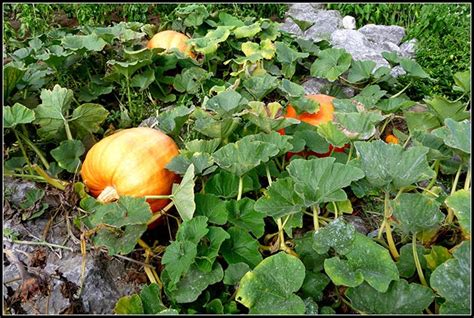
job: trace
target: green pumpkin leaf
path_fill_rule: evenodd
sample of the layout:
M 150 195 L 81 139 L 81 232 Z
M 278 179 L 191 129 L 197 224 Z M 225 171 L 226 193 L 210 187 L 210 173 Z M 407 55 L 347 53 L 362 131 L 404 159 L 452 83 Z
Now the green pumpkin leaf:
M 13 128 L 19 124 L 24 124 L 33 122 L 35 119 L 35 113 L 34 111 L 19 103 L 15 103 L 12 107 L 8 106 L 3 106 L 3 124 L 5 128 Z
M 346 295 L 350 300 L 353 306 L 359 310 L 367 314 L 422 314 L 424 310 L 433 302 L 435 296 L 430 288 L 414 283 L 410 284 L 404 279 L 392 282 L 389 288 L 386 292 L 382 293 L 373 288 L 366 283 L 354 288 L 350 288 L 346 291 Z
M 240 263 L 230 264 L 226 270 L 225 269 L 223 283 L 227 285 L 236 285 L 241 279 L 250 269 L 249 265 L 245 263 L 241 262 Z
M 225 171 L 221 171 L 217 173 L 212 175 L 207 183 L 206 182 L 205 189 L 206 193 L 213 194 L 219 197 L 227 199 L 236 197 L 238 195 L 239 177 L 229 172 Z M 243 175 L 243 187 L 242 194 L 260 188 L 260 184 L 254 180 L 255 179 L 248 175 Z
M 222 244 L 225 240 L 230 238 L 230 236 L 223 228 L 211 226 L 208 233 L 198 246 L 198 252 L 196 258 L 196 264 L 199 269 L 204 272 L 210 272 L 217 257 Z
M 195 215 L 197 216 L 201 215 L 207 217 L 209 222 L 214 224 L 223 225 L 227 222 L 228 216 L 228 212 L 226 208 L 226 202 L 221 200 L 213 194 L 207 193 L 196 193 L 195 196 L 196 210 Z
M 241 280 L 239 286 L 236 296 L 236 300 L 245 306 L 250 309 L 249 314 L 303 314 L 305 311 L 305 305 L 302 299 L 294 294 L 294 293 L 300 289 L 303 283 L 305 275 L 305 269 L 303 264 L 297 257 L 281 252 L 265 259 L 251 271 L 246 273 Z M 286 270 L 275 271 L 274 268 L 283 268 Z
M 455 81 L 455 85 L 453 85 L 453 90 L 462 92 L 465 94 L 469 94 L 471 91 L 471 73 L 469 69 L 468 71 L 460 72 L 455 73 L 453 77 L 454 81 Z
M 163 271 L 161 278 L 165 286 L 165 293 L 172 299 L 178 303 L 191 303 L 195 301 L 208 286 L 217 283 L 223 279 L 224 272 L 220 264 L 215 262 L 212 271 L 206 273 L 201 271 L 194 263 L 187 272 L 176 285 L 169 286 L 168 270 Z
M 400 249 L 400 258 L 396 264 L 399 271 L 400 277 L 409 278 L 413 276 L 416 271 L 416 267 L 413 254 L 413 245 L 410 243 L 403 245 Z M 416 249 L 419 261 L 422 268 L 427 268 L 427 263 L 425 259 L 426 255 L 427 249 L 420 245 L 416 245 Z
M 205 108 L 212 110 L 221 116 L 230 116 L 238 112 L 243 109 L 247 102 L 248 101 L 244 98 L 237 92 L 233 90 L 229 90 L 220 93 L 217 95 L 209 99 L 205 104 Z
M 342 189 L 350 185 L 352 181 L 360 179 L 364 177 L 363 171 L 358 168 L 334 162 L 335 158 L 330 157 L 326 158 L 320 158 L 308 160 L 298 159 L 292 160 L 286 169 L 295 183 L 294 189 L 304 200 L 305 206 L 310 207 L 324 202 L 341 201 L 348 199 L 345 193 Z
M 276 156 L 279 152 L 278 147 L 270 143 L 252 140 L 251 137 L 247 136 L 234 143 L 230 143 L 216 151 L 213 155 L 214 160 L 221 168 L 234 174 L 240 177 L 259 165 L 268 161 L 271 157 Z
M 355 139 L 364 140 L 368 139 L 375 134 L 376 130 L 375 126 L 387 116 L 380 115 L 382 114 L 378 111 L 367 111 L 365 112 L 344 113 L 336 112 L 335 115 L 335 119 L 340 126 L 342 126 L 344 134 L 350 139 L 353 140 Z
M 444 122 L 447 118 L 451 118 L 452 120 L 459 121 L 470 118 L 470 112 L 466 110 L 466 104 L 460 101 L 449 101 L 446 97 L 442 96 L 435 96 L 429 100 L 423 100 L 426 102 L 430 109 L 432 109 L 440 121 L 440 122 Z
M 144 286 L 140 293 L 140 297 L 142 302 L 143 308 L 143 314 L 156 314 L 167 308 L 162 304 L 161 295 L 161 291 L 159 286 L 152 282 L 149 286 Z
M 395 144 L 388 144 L 380 140 L 369 142 L 356 141 L 354 144 L 360 156 L 361 162 L 360 168 L 364 171 L 367 179 L 371 184 L 377 187 L 383 187 L 391 184 L 397 189 L 422 180 L 426 180 L 432 177 L 434 173 L 428 165 L 426 158 L 428 148 L 421 146 L 414 147 L 404 150 L 402 146 Z
M 453 210 L 464 232 L 470 235 L 471 231 L 471 198 L 470 196 L 471 192 L 467 190 L 462 189 L 455 192 L 448 197 L 445 201 L 446 205 Z
M 3 86 L 5 97 L 8 98 L 14 90 L 16 86 L 22 79 L 27 70 L 25 67 L 24 63 L 20 62 L 13 62 L 6 64 L 3 68 Z
M 452 257 L 452 256 L 447 248 L 443 246 L 433 245 L 429 254 L 427 254 L 423 255 L 426 262 L 426 266 L 431 270 L 433 271 L 434 270 L 440 265 Z M 420 261 L 424 261 L 421 258 Z
M 259 242 L 252 237 L 247 231 L 238 227 L 232 227 L 227 230 L 231 237 L 225 241 L 222 245 L 221 249 L 221 253 L 227 263 L 231 264 L 235 264 L 241 262 L 248 264 L 251 268 L 255 267 L 262 259 L 262 256 L 259 252 Z
M 303 208 L 304 201 L 294 190 L 294 183 L 292 178 L 279 178 L 278 180 L 272 183 L 263 196 L 258 199 L 255 204 L 255 210 L 256 210 L 274 218 L 279 218 L 283 216 L 290 215 L 300 212 Z
M 214 30 L 210 31 L 203 37 L 197 38 L 193 38 L 187 42 L 194 48 L 194 50 L 203 54 L 210 54 L 216 52 L 218 48 L 220 43 L 226 41 L 231 32 L 229 31 L 235 27 L 229 26 L 219 26 Z
M 313 272 L 306 270 L 305 278 L 302 286 L 300 290 L 303 296 L 310 297 L 316 301 L 321 301 L 323 298 L 323 292 L 326 287 L 330 282 L 330 279 L 324 273 L 318 272 Z
M 411 59 L 407 58 L 401 58 L 400 61 L 400 65 L 407 73 L 407 75 L 412 77 L 424 79 L 422 78 L 430 78 L 430 77 L 422 68 L 417 62 Z
M 469 154 L 471 153 L 471 120 L 464 120 L 460 122 L 454 120 L 450 118 L 446 118 L 444 121 L 445 126 L 434 130 L 431 133 L 436 136 L 443 139 L 444 143 L 450 147 L 457 149 Z
M 194 165 L 191 164 L 188 168 L 181 181 L 180 185 L 173 184 L 172 194 L 171 198 L 179 214 L 183 220 L 188 220 L 192 219 L 196 206 L 194 200 Z
M 136 294 L 132 294 L 134 295 L 121 297 L 117 302 L 114 309 L 114 313 L 117 314 L 121 315 L 136 314 L 144 314 L 144 310 L 143 306 L 142 301 L 139 295 Z
M 95 245 L 107 247 L 109 255 L 122 254 L 126 255 L 134 249 L 138 240 L 147 228 L 147 222 L 151 219 L 152 213 L 149 205 L 144 198 L 134 198 L 125 196 L 121 196 L 118 201 L 112 203 L 95 205 L 89 210 L 90 214 L 87 218 L 87 222 L 93 227 L 101 225 L 107 225 L 99 229 L 93 239 Z
M 260 23 L 256 22 L 250 25 L 246 25 L 235 28 L 233 31 L 234 34 L 237 39 L 244 38 L 250 38 L 254 36 L 262 30 L 260 26 Z
M 352 58 L 350 54 L 343 49 L 330 48 L 320 51 L 318 55 L 318 59 L 311 65 L 310 74 L 312 76 L 324 78 L 328 79 L 330 82 L 334 82 L 338 77 L 348 70 L 351 64 Z
M 350 140 L 348 136 L 340 130 L 337 127 L 333 122 L 329 121 L 329 122 L 319 124 L 317 127 L 317 133 L 325 139 L 327 143 L 331 144 L 336 147 L 342 147 L 346 144 L 350 142 Z
M 90 103 L 86 103 L 81 105 L 74 110 L 72 114 L 72 118 L 69 122 L 71 129 L 75 134 L 77 138 L 83 138 L 89 134 L 96 133 L 101 129 L 100 125 L 102 124 L 109 114 L 109 113 L 102 105 Z
M 72 90 L 64 88 L 56 84 L 52 90 L 43 89 L 40 96 L 42 102 L 35 110 L 36 119 L 35 122 L 41 126 L 38 130 L 38 134 L 43 138 L 47 140 L 55 138 L 62 132 L 64 132 L 64 123 L 67 121 L 65 117 L 70 107 L 73 96 Z
M 155 81 L 155 72 L 151 69 L 149 69 L 142 73 L 143 74 L 138 74 L 133 77 L 130 82 L 130 86 L 133 87 L 138 87 L 140 92 L 143 92 L 151 84 Z
M 367 60 L 369 61 L 353 61 L 350 69 L 348 73 L 347 80 L 352 83 L 355 83 L 364 80 L 369 79 L 372 75 L 373 70 L 377 64 L 373 61 Z
M 360 276 L 371 286 L 380 292 L 386 292 L 391 281 L 400 279 L 397 267 L 393 261 L 387 249 L 384 248 L 373 241 L 369 238 L 355 231 L 354 239 L 351 247 L 343 245 L 343 251 L 338 251 L 336 244 L 336 251 L 340 254 L 344 253 L 346 260 L 339 259 L 339 260 L 326 259 L 324 263 L 324 267 L 327 274 L 336 285 L 341 284 L 341 285 L 350 284 L 353 288 L 358 283 L 362 283 Z
M 249 232 L 253 233 L 256 238 L 260 238 L 264 233 L 264 225 L 265 227 L 264 218 L 265 215 L 261 212 L 257 211 L 254 207 L 255 201 L 248 198 L 244 198 L 238 201 L 234 200 L 226 201 L 226 206 L 228 213 L 228 222 L 232 224 Z
M 440 224 L 444 219 L 444 214 L 439 210 L 440 205 L 438 202 L 420 193 L 402 193 L 397 199 L 390 202 L 393 213 L 399 223 L 401 228 L 404 232 L 413 234 L 428 230 Z
M 63 38 L 61 43 L 64 48 L 69 49 L 74 51 L 84 49 L 88 51 L 93 51 L 97 52 L 102 51 L 107 43 L 101 38 L 97 34 L 93 33 L 88 35 L 68 35 Z
M 448 260 L 436 268 L 430 276 L 430 286 L 447 301 L 440 306 L 440 313 L 445 311 L 450 313 L 465 314 L 469 314 L 471 306 L 471 300 L 470 296 L 471 290 L 471 284 L 470 280 L 471 274 L 471 269 L 470 252 L 471 246 L 470 241 L 464 241 L 458 246 L 453 254 L 454 258 Z
M 404 111 L 404 116 L 410 133 L 414 134 L 418 131 L 429 131 L 435 128 L 440 127 L 441 124 L 436 115 L 432 113 L 428 112 L 424 112 Z
M 181 74 L 177 74 L 174 78 L 173 86 L 177 91 L 182 93 L 185 92 L 189 94 L 197 94 L 201 92 L 202 85 L 205 80 L 209 79 L 211 74 L 205 70 L 199 67 L 191 67 L 183 70 Z
M 329 251 L 330 248 L 334 248 L 341 254 L 347 253 L 349 248 L 351 247 L 355 237 L 355 229 L 353 225 L 345 223 L 342 217 L 340 217 L 330 223 L 326 226 L 317 230 L 314 234 L 314 239 L 312 247 L 318 254 L 323 254 Z
M 85 150 L 84 146 L 81 141 L 77 140 L 65 140 L 55 149 L 51 150 L 51 154 L 58 163 L 60 167 L 71 173 L 75 173 L 79 171 L 79 168 L 81 164 L 80 156 L 84 154 Z
M 189 108 L 185 106 L 177 106 L 167 111 L 160 113 L 158 117 L 158 127 L 164 132 L 168 134 L 177 135 L 180 131 L 183 126 L 195 108 L 191 107 Z
M 243 81 L 243 85 L 245 88 L 256 101 L 261 101 L 264 97 L 270 93 L 278 87 L 278 78 L 267 73 L 264 74 L 259 76 L 254 76 L 247 78 Z

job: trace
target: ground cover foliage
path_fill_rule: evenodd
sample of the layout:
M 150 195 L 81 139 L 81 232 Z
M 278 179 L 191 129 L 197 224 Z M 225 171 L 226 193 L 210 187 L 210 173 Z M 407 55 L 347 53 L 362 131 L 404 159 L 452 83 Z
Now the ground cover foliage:
M 448 313 L 470 313 L 471 167 L 470 70 L 464 69 L 448 79 L 452 88 L 463 96 L 455 100 L 439 94 L 416 100 L 407 95 L 407 87 L 419 82 L 429 84 L 432 78 L 416 61 L 385 54 L 392 67 L 400 65 L 407 75 L 393 79 L 387 66 L 375 70 L 373 61 L 356 61 L 344 50 L 331 48 L 327 42 L 312 43 L 279 31 L 277 22 L 267 18 L 239 17 L 195 4 L 174 9 L 175 20 L 168 27 L 189 35 L 195 60 L 176 50 L 146 49 L 146 43 L 161 27 L 141 22 L 122 22 L 109 26 L 60 27 L 17 41 L 9 41 L 4 66 L 4 176 L 34 180 L 38 185 L 16 209 L 25 223 L 48 212 L 43 193 L 53 188 L 70 193 L 74 229 L 80 232 L 82 251 L 88 246 L 100 247 L 110 255 L 130 255 L 139 248 L 145 253 L 134 256 L 144 262 L 149 281 L 138 293 L 123 297 L 116 303 L 115 314 L 191 313 L 242 314 L 391 313 L 395 314 Z M 173 189 L 172 206 L 166 213 L 166 223 L 148 230 L 152 213 L 144 198 L 121 197 L 117 202 L 102 205 L 89 195 L 78 174 L 84 156 L 94 143 L 117 130 L 137 126 L 144 120 L 172 137 L 182 150 L 167 167 L 182 177 Z M 283 116 L 288 102 L 300 113 L 316 113 L 321 105 L 304 97 L 303 81 L 312 76 L 330 80 L 327 94 L 334 96 L 334 121 L 315 126 Z M 346 97 L 339 85 L 350 86 L 355 92 L 355 97 Z M 384 138 L 392 133 L 399 142 L 387 143 Z M 330 146 L 345 147 L 343 152 L 331 151 Z M 327 154 L 323 156 L 304 155 L 303 151 Z

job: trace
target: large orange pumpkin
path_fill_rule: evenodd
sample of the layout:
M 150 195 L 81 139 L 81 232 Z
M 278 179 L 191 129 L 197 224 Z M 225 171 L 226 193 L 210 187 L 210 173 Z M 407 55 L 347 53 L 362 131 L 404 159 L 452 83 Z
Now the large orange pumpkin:
M 283 117 L 290 118 L 294 118 L 312 125 L 316 126 L 332 121 L 334 118 L 334 106 L 332 102 L 334 97 L 322 94 L 317 94 L 313 95 L 306 95 L 305 97 L 313 100 L 319 103 L 320 107 L 316 113 L 304 113 L 298 114 L 292 105 L 288 104 L 286 109 L 286 113 Z M 297 154 L 303 156 L 314 155 L 320 157 L 324 157 L 329 156 L 332 151 L 339 152 L 344 152 L 344 149 L 350 145 L 346 145 L 343 147 L 334 147 L 330 144 L 328 152 L 324 153 L 318 153 L 311 151 L 304 151 Z M 290 158 L 296 154 L 290 152 L 287 157 Z M 280 134 L 285 134 L 284 129 L 280 130 Z
M 148 195 L 167 195 L 171 193 L 173 183 L 178 176 L 164 167 L 179 153 L 178 148 L 173 139 L 158 130 L 145 127 L 137 127 L 123 130 L 107 137 L 98 142 L 89 150 L 83 163 L 81 173 L 83 181 L 92 195 L 102 202 L 110 202 L 124 195 L 135 197 L 142 197 Z M 160 210 L 168 204 L 168 200 L 147 200 L 153 212 Z
M 194 59 L 196 55 L 191 51 L 191 47 L 186 42 L 190 39 L 186 35 L 172 30 L 166 30 L 156 34 L 151 38 L 147 44 L 147 48 L 161 48 L 167 50 L 172 48 L 176 48 L 180 51 Z

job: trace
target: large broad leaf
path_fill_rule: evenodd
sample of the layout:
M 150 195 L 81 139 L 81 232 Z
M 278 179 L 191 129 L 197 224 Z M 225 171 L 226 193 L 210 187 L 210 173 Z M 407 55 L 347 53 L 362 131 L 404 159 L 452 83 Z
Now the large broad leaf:
M 69 124 L 71 128 L 74 132 L 77 138 L 82 138 L 89 134 L 96 133 L 100 130 L 100 125 L 107 117 L 109 113 L 103 106 L 98 104 L 87 103 L 81 105 L 74 110 L 71 117 Z
M 197 216 L 201 215 L 207 217 L 210 223 L 214 223 L 219 225 L 223 225 L 227 222 L 228 216 L 228 212 L 226 208 L 226 202 L 220 199 L 216 196 L 212 194 L 208 193 L 196 193 L 195 196 L 196 210 L 195 215 Z
M 158 127 L 166 133 L 169 134 L 177 135 L 195 108 L 191 107 L 189 108 L 185 106 L 175 106 L 167 111 L 161 112 L 158 117 Z
M 153 283 L 145 287 L 144 286 L 139 295 L 135 294 L 128 296 L 121 297 L 117 302 L 114 309 L 114 313 L 119 315 L 132 314 L 157 314 L 166 309 L 162 302 L 161 297 L 161 292 L 160 288 L 157 284 Z
M 400 277 L 409 278 L 415 274 L 416 270 L 416 266 L 413 253 L 413 247 L 411 243 L 403 245 L 400 249 L 400 257 L 397 263 L 397 267 L 399 271 Z M 422 245 L 417 245 L 416 250 L 420 264 L 423 269 L 427 268 L 427 264 L 426 257 L 427 249 Z
M 340 254 L 344 253 L 346 260 L 335 258 L 325 260 L 324 267 L 326 273 L 336 285 L 346 285 L 354 288 L 362 282 L 362 278 L 371 286 L 380 292 L 386 292 L 391 281 L 400 279 L 397 267 L 393 261 L 387 249 L 384 248 L 373 241 L 369 238 L 355 231 L 355 236 L 351 247 L 343 246 L 342 252 L 338 250 L 336 245 L 336 252 Z
M 141 68 L 152 63 L 151 58 L 146 60 L 138 60 L 127 62 L 123 62 L 112 60 L 107 61 L 107 65 L 111 65 L 111 71 L 106 75 L 105 79 L 115 81 L 120 83 L 121 75 L 129 80 L 135 72 Z
M 376 130 L 375 125 L 377 124 L 385 118 L 385 116 L 381 115 L 380 111 L 367 111 L 363 112 L 343 113 L 335 112 L 335 118 L 339 125 L 343 127 L 343 132 L 348 138 L 352 140 L 356 139 L 361 140 L 365 140 L 369 138 L 375 134 Z
M 440 224 L 444 220 L 444 215 L 439 208 L 440 204 L 436 201 L 420 193 L 402 193 L 397 199 L 391 202 L 393 214 L 397 219 L 400 224 L 401 229 L 406 233 L 418 233 L 432 228 Z
M 325 139 L 327 143 L 328 143 L 336 147 L 343 147 L 345 144 L 350 142 L 349 138 L 345 133 L 338 129 L 338 127 L 331 121 L 317 125 L 317 133 Z
M 51 154 L 58 163 L 60 167 L 71 173 L 75 173 L 79 171 L 79 168 L 81 163 L 80 156 L 84 154 L 85 150 L 84 146 L 81 141 L 77 140 L 65 140 L 55 149 L 51 150 Z
M 254 270 L 247 272 L 241 280 L 236 296 L 236 300 L 245 306 L 250 309 L 250 314 L 303 314 L 305 311 L 304 301 L 293 293 L 299 290 L 303 283 L 305 275 L 305 268 L 302 262 L 298 258 L 282 252 L 267 258 L 257 265 Z
M 7 64 L 3 67 L 3 83 L 4 93 L 5 98 L 8 98 L 15 88 L 16 86 L 21 80 L 26 71 L 23 63 L 16 62 L 12 62 Z
M 406 71 L 408 76 L 411 76 L 417 78 L 430 78 L 430 77 L 421 67 L 417 62 L 411 59 L 407 58 L 401 58 L 400 61 L 400 66 Z
M 210 73 L 203 69 L 199 67 L 191 67 L 183 70 L 181 74 L 177 74 L 174 79 L 173 86 L 178 92 L 185 92 L 189 94 L 196 94 L 201 92 L 202 85 L 205 80 L 209 78 L 212 73 Z
M 197 131 L 211 138 L 225 138 L 229 136 L 239 125 L 239 118 L 226 118 L 219 120 L 214 119 L 210 116 L 202 116 L 197 119 L 193 128 Z
M 470 112 L 466 110 L 466 106 L 464 102 L 458 101 L 449 101 L 446 97 L 440 96 L 435 96 L 429 100 L 424 100 L 428 105 L 435 113 L 441 122 L 444 122 L 445 119 L 450 118 L 454 120 L 459 121 L 470 118 Z
M 343 188 L 349 186 L 351 182 L 365 177 L 363 171 L 355 167 L 334 162 L 336 158 L 328 157 L 308 160 L 300 159 L 293 160 L 287 167 L 289 173 L 295 183 L 294 189 L 300 196 L 304 198 L 304 205 L 309 206 L 317 205 L 323 202 L 342 201 L 348 199 Z
M 238 227 L 232 227 L 227 230 L 231 237 L 224 242 L 221 248 L 221 253 L 227 263 L 232 264 L 243 262 L 247 264 L 252 268 L 256 266 L 262 259 L 262 256 L 259 252 L 259 242 L 252 237 L 247 231 Z
M 463 230 L 470 236 L 471 230 L 471 198 L 470 196 L 471 192 L 467 190 L 462 189 L 455 192 L 448 197 L 445 202 L 449 208 L 453 209 L 454 213 L 456 216 Z
M 179 185 L 175 184 L 173 185 L 172 196 L 172 200 L 175 205 L 178 212 L 183 220 L 190 220 L 193 216 L 196 206 L 194 200 L 194 165 L 191 164 L 184 175 L 182 180 Z
M 212 271 L 206 273 L 201 271 L 196 265 L 192 265 L 189 270 L 176 285 L 168 286 L 169 279 L 167 270 L 163 271 L 161 277 L 162 280 L 165 285 L 165 293 L 172 299 L 178 303 L 190 303 L 195 301 L 199 296 L 208 286 L 216 283 L 222 280 L 224 273 L 221 265 L 217 262 L 215 262 Z
M 419 259 L 423 267 L 423 260 L 425 261 L 426 265 L 429 269 L 433 271 L 434 270 L 440 265 L 452 257 L 451 253 L 449 251 L 446 247 L 437 245 L 432 245 L 431 249 L 429 254 L 425 254 L 423 255 L 424 257 Z M 413 272 L 414 274 L 414 269 Z
M 198 248 L 198 252 L 196 258 L 196 264 L 200 270 L 206 273 L 210 272 L 217 257 L 221 246 L 224 241 L 231 237 L 223 228 L 211 226 L 209 227 L 209 231 L 203 240 L 199 243 Z
M 256 101 L 260 101 L 267 95 L 271 92 L 278 87 L 278 83 L 277 78 L 267 73 L 259 76 L 253 76 L 244 80 L 243 85 L 245 88 L 252 96 Z
M 63 47 L 74 51 L 84 49 L 88 51 L 102 51 L 107 43 L 101 38 L 96 34 L 91 34 L 87 35 L 67 35 L 62 39 L 62 43 Z
M 471 245 L 470 241 L 465 241 L 459 245 L 453 254 L 454 258 L 448 260 L 436 268 L 433 272 L 430 278 L 430 286 L 442 296 L 446 301 L 440 308 L 440 313 L 469 314 L 471 306 L 471 299 L 470 295 L 472 290 L 471 287 L 471 267 L 470 254 Z
M 471 91 L 471 73 L 469 69 L 468 71 L 455 73 L 453 77 L 456 84 L 452 88 L 456 91 L 460 91 L 468 95 Z
M 195 51 L 205 54 L 210 54 L 216 52 L 218 48 L 220 43 L 226 41 L 228 37 L 233 26 L 218 26 L 215 30 L 209 31 L 204 37 L 198 38 L 193 38 L 187 42 L 193 47 Z
M 242 38 L 249 38 L 254 36 L 261 31 L 260 22 L 256 22 L 250 25 L 245 25 L 237 28 L 232 31 L 237 39 Z
M 230 264 L 224 272 L 224 276 L 223 283 L 227 285 L 236 285 L 241 279 L 250 269 L 250 268 L 246 263 L 240 262 L 242 263 Z
M 311 66 L 310 74 L 312 76 L 325 78 L 332 82 L 336 80 L 342 74 L 349 69 L 352 60 L 352 56 L 343 49 L 331 48 L 319 52 L 318 58 Z
M 353 98 L 356 101 L 363 104 L 364 105 L 366 109 L 370 109 L 375 108 L 377 103 L 386 93 L 386 91 L 381 89 L 380 86 L 376 85 L 369 85 L 364 88 L 358 95 Z
M 274 131 L 271 131 L 273 132 L 267 134 L 263 133 L 252 135 L 246 136 L 245 138 L 251 141 L 259 141 L 268 143 L 274 145 L 279 148 L 279 153 L 276 155 L 281 155 L 286 153 L 291 150 L 292 150 L 293 146 L 289 141 L 293 138 L 290 136 L 282 135 Z
M 294 190 L 294 181 L 290 178 L 280 178 L 275 182 L 273 182 L 264 195 L 258 199 L 255 205 L 255 209 L 263 213 L 276 219 L 280 217 L 297 213 L 303 209 L 304 205 L 304 201 Z
M 107 247 L 109 255 L 122 254 L 126 255 L 134 249 L 138 240 L 147 228 L 147 223 L 150 219 L 152 215 L 149 204 L 142 198 L 133 198 L 122 195 L 117 202 L 101 205 L 97 205 L 90 211 L 91 213 L 86 220 L 89 226 L 94 228 L 100 226 L 100 227 L 93 239 L 95 245 Z
M 396 188 L 407 186 L 415 182 L 428 179 L 432 177 L 434 173 L 430 168 L 426 159 L 426 155 L 429 149 L 422 146 L 414 147 L 404 150 L 402 146 L 395 144 L 388 144 L 380 140 L 369 142 L 364 142 L 358 141 L 354 143 L 357 151 L 360 155 L 362 169 L 365 173 L 367 179 L 373 186 L 382 187 L 391 184 Z
M 279 152 L 278 147 L 270 143 L 258 141 L 254 141 L 247 137 L 245 137 L 236 142 L 228 144 L 216 151 L 213 155 L 214 160 L 221 168 L 230 172 L 240 177 L 252 169 L 263 163 L 268 161 L 271 157 L 276 156 Z
M 30 123 L 35 120 L 35 115 L 34 111 L 19 103 L 14 103 L 13 107 L 7 106 L 3 106 L 3 124 L 5 128 L 14 128 L 18 124 L 23 124 Z
M 175 242 L 174 241 L 167 247 L 162 259 L 162 263 L 165 267 L 170 285 L 173 286 L 178 283 L 183 274 L 187 272 L 193 263 L 197 254 L 197 246 L 202 237 L 204 237 L 208 232 L 207 224 L 206 222 L 208 218 L 201 216 L 182 223 L 177 233 Z
M 213 194 L 219 197 L 227 199 L 236 197 L 238 195 L 239 181 L 239 177 L 227 171 L 221 170 L 221 171 L 212 175 L 208 181 L 205 186 L 205 193 Z M 258 181 L 258 177 L 254 174 L 253 176 L 249 175 L 243 175 L 243 185 L 242 194 L 254 190 L 259 189 L 261 186 Z
M 233 90 L 229 90 L 221 93 L 211 98 L 206 102 L 205 107 L 216 112 L 217 113 L 222 116 L 230 116 L 238 112 L 243 109 L 246 104 L 247 100 L 244 98 L 237 92 Z
M 354 288 L 350 288 L 346 291 L 346 295 L 350 300 L 354 308 L 367 314 L 422 314 L 424 310 L 431 304 L 435 296 L 430 288 L 414 283 L 410 284 L 404 279 L 392 282 L 389 288 L 386 292 L 382 293 L 376 290 L 367 284 L 363 284 Z
M 318 254 L 323 254 L 329 251 L 330 248 L 334 248 L 342 254 L 347 253 L 352 246 L 355 236 L 355 229 L 352 224 L 348 224 L 344 222 L 342 217 L 335 220 L 328 225 L 318 230 L 314 233 L 314 239 L 312 247 Z
M 461 122 L 456 121 L 450 118 L 446 118 L 444 122 L 445 126 L 432 131 L 432 134 L 438 137 L 443 139 L 444 143 L 450 147 L 461 150 L 466 153 L 471 154 L 471 120 L 465 120 Z
M 40 97 L 42 102 L 35 110 L 36 118 L 35 122 L 41 126 L 37 133 L 44 139 L 54 139 L 63 128 L 66 121 L 66 117 L 73 97 L 73 91 L 67 88 L 63 88 L 56 84 L 52 90 L 42 90 Z
M 192 4 L 188 4 L 187 6 L 181 7 L 177 7 L 174 12 L 179 17 L 184 19 L 183 24 L 188 27 L 196 27 L 200 26 L 209 15 L 208 11 L 204 5 Z
M 413 135 L 417 131 L 429 131 L 433 129 L 441 126 L 441 123 L 436 115 L 430 112 L 422 112 L 408 111 L 404 111 L 404 116 L 409 130 Z
M 347 80 L 352 83 L 355 83 L 364 80 L 371 78 L 372 72 L 376 65 L 377 64 L 373 61 L 367 60 L 369 61 L 353 61 L 347 77 Z
M 249 104 L 250 109 L 245 110 L 243 116 L 247 120 L 248 120 L 259 128 L 264 132 L 269 133 L 273 131 L 277 131 L 293 124 L 296 124 L 300 122 L 299 120 L 293 118 L 289 118 L 279 117 L 282 109 L 282 105 L 276 102 L 270 103 L 266 105 L 262 102 L 252 101 Z
M 257 238 L 261 237 L 264 233 L 264 225 L 265 227 L 264 218 L 265 214 L 256 210 L 254 206 L 256 202 L 248 198 L 244 198 L 238 201 L 234 200 L 226 202 L 226 205 L 228 213 L 228 221 L 232 224 L 236 226 L 246 230 L 254 234 Z

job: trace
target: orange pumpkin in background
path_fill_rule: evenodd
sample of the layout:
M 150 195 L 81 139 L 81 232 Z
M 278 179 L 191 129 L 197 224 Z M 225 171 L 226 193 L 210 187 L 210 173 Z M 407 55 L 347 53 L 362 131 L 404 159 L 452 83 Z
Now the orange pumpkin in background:
M 394 135 L 393 134 L 389 134 L 385 137 L 385 141 L 386 143 L 397 144 L 399 143 L 399 139 Z
M 191 57 L 192 58 L 196 58 L 195 54 L 191 51 L 191 47 L 187 43 L 189 37 L 179 32 L 171 30 L 166 30 L 156 34 L 151 38 L 147 44 L 147 48 L 161 48 L 167 50 L 174 48 L 176 48 L 181 52 Z
M 334 106 L 332 102 L 334 97 L 322 94 L 316 94 L 314 95 L 306 95 L 305 97 L 313 100 L 319 103 L 320 107 L 316 113 L 304 113 L 298 114 L 292 105 L 288 104 L 286 109 L 286 113 L 283 117 L 290 118 L 294 118 L 312 125 L 317 126 L 334 120 Z M 318 153 L 311 151 L 305 151 L 298 153 L 293 153 L 289 152 L 287 156 L 288 159 L 295 155 L 301 155 L 303 156 L 314 155 L 318 157 L 326 157 L 330 155 L 332 151 L 337 152 L 344 152 L 344 149 L 351 145 L 347 144 L 342 147 L 334 147 L 330 144 L 328 152 L 324 153 Z M 280 129 L 280 134 L 284 135 L 285 133 L 284 129 Z
M 96 197 L 101 202 L 111 202 L 122 196 L 143 197 L 147 195 L 167 195 L 171 193 L 173 183 L 177 180 L 177 175 L 164 167 L 180 152 L 174 140 L 159 130 L 145 127 L 139 127 L 122 130 L 101 140 L 92 147 L 88 152 L 82 166 L 81 173 L 83 181 L 88 188 L 92 196 Z M 147 200 L 153 212 L 160 210 L 168 204 L 170 200 L 162 199 Z

